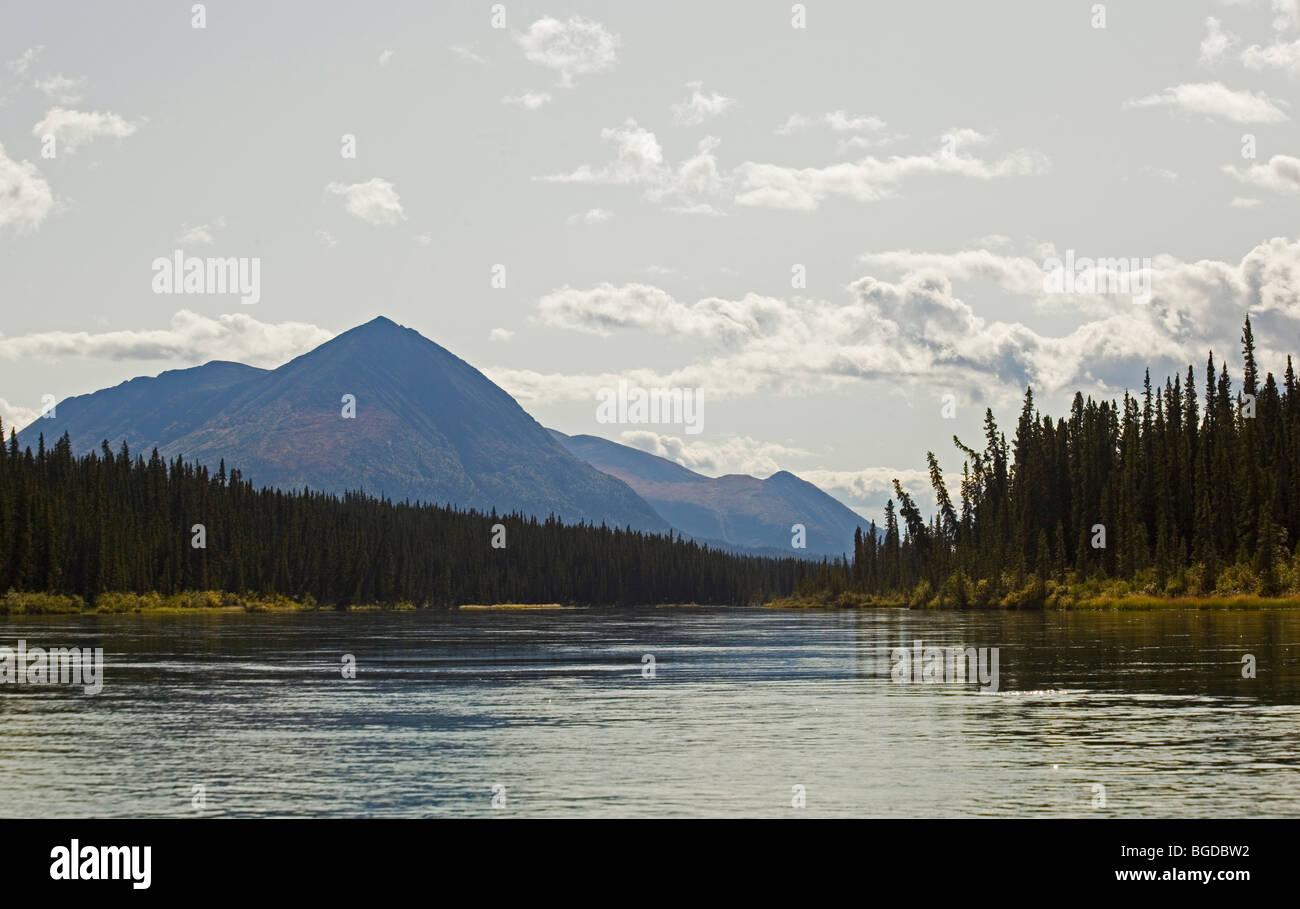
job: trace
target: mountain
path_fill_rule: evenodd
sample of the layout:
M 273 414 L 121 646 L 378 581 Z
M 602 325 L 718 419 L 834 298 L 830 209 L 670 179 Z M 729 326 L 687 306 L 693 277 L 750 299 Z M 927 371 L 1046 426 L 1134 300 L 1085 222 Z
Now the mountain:
M 851 555 L 854 530 L 869 523 L 819 488 L 784 470 L 764 479 L 743 475 L 728 475 L 716 478 L 705 477 L 669 460 L 591 435 L 568 436 L 552 429 L 552 434 L 573 454 L 602 471 L 627 483 L 669 523 L 691 537 L 722 542 L 734 546 L 775 550 L 791 555 L 792 524 L 805 524 L 808 555 Z
M 505 392 L 464 361 L 414 331 L 381 317 L 343 333 L 275 370 L 264 370 L 220 361 L 130 382 L 58 403 L 54 419 L 39 419 L 19 434 L 20 445 L 36 447 L 38 433 L 51 443 L 67 430 L 77 454 L 99 446 L 106 438 L 115 451 L 124 440 L 136 452 L 147 456 L 151 449 L 214 466 L 222 459 L 258 485 L 342 492 L 360 489 L 371 495 L 546 517 L 552 513 L 570 523 L 585 521 L 666 533 L 670 525 L 624 483 L 575 458 Z M 344 395 L 355 398 L 355 418 L 343 419 Z

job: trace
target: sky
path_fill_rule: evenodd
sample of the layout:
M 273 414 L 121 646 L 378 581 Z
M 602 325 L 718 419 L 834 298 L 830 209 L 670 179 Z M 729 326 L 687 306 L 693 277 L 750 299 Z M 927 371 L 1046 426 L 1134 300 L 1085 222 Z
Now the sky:
M 1208 352 L 1237 365 L 1242 318 L 1251 314 L 1264 368 L 1281 374 L 1300 327 L 1300 0 L 1113 2 L 707 3 L 25 3 L 0 1 L 0 420 L 22 427 L 54 400 L 217 358 L 273 367 L 378 314 L 411 327 L 483 370 L 546 426 L 631 443 L 706 474 L 794 472 L 876 518 L 896 476 L 913 492 L 926 488 L 925 452 L 933 450 L 949 475 L 962 469 L 951 437 L 977 443 L 986 407 L 1011 434 L 1027 384 L 1044 413 L 1063 416 L 1075 391 L 1110 398 L 1195 364 L 1200 376 Z M 158 293 L 160 265 L 176 253 L 257 263 L 258 293 Z M 631 389 L 685 389 L 704 401 L 700 422 L 600 422 L 597 396 L 624 380 Z

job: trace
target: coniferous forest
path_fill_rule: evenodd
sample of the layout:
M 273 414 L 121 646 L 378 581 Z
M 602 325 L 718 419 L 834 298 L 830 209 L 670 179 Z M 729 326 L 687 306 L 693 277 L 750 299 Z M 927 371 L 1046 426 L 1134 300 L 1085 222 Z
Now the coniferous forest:
M 337 606 L 404 603 L 419 606 L 504 603 L 621 604 L 651 603 L 750 604 L 790 591 L 808 566 L 800 560 L 734 556 L 683 539 L 608 528 L 391 502 L 354 493 L 341 498 L 307 491 L 259 490 L 223 463 L 216 472 L 178 459 L 133 456 L 125 445 L 115 454 L 105 442 L 101 452 L 74 458 L 66 435 L 50 448 L 20 450 L 13 433 L 0 465 L 0 589 L 80 596 L 85 604 L 103 603 L 118 592 L 169 595 L 190 591 L 220 591 L 284 597 L 299 603 Z M 196 524 L 202 524 L 202 547 L 196 547 Z
M 1141 392 L 1116 403 L 1075 395 L 1068 419 L 1040 414 L 1028 389 L 1011 442 L 987 410 L 981 449 L 953 437 L 963 460 L 960 488 L 953 497 L 935 454 L 926 455 L 937 508 L 929 519 L 897 480 L 881 526 L 856 534 L 852 562 L 739 556 L 675 537 L 370 498 L 256 488 L 235 469 L 210 472 L 205 466 L 108 448 L 75 459 L 66 436 L 50 447 L 20 450 L 14 435 L 0 457 L 0 589 L 78 596 L 89 604 L 114 593 L 250 592 L 322 605 L 518 603 L 621 604 L 651 603 L 754 604 L 795 593 L 795 601 L 956 606 L 1058 606 L 1097 598 L 1300 595 L 1300 390 L 1290 357 L 1280 386 L 1272 373 L 1259 374 L 1249 319 L 1241 337 L 1244 370 L 1238 387 L 1211 353 L 1199 380 L 1194 367 L 1157 385 L 1148 373 Z
M 1201 378 L 1193 368 L 1158 385 L 1147 375 L 1141 392 L 1111 403 L 1076 394 L 1068 417 L 1055 419 L 1039 413 L 1028 389 L 1011 442 L 986 410 L 982 448 L 953 437 L 964 463 L 956 497 L 949 492 L 940 463 L 932 452 L 926 455 L 937 508 L 927 521 L 913 498 L 895 481 L 882 528 L 857 536 L 853 565 L 843 572 L 830 565 L 800 587 L 803 594 L 861 594 L 919 605 L 965 606 L 1067 604 L 1081 599 L 1162 596 L 1291 595 L 1300 593 L 1300 388 L 1289 356 L 1281 386 L 1272 373 L 1260 376 L 1249 318 L 1242 333 L 1243 374 L 1236 388 L 1227 368 L 1210 355 Z

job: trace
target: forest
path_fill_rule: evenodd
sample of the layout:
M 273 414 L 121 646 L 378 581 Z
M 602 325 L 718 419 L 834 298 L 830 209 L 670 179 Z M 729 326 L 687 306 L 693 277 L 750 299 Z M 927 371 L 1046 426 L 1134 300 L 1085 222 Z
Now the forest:
M 485 514 L 423 504 L 396 503 L 355 493 L 340 497 L 303 490 L 258 489 L 223 462 L 216 471 L 175 458 L 133 456 L 125 444 L 115 454 L 105 441 L 101 451 L 74 458 L 66 435 L 50 447 L 20 450 L 12 430 L 7 450 L 0 450 L 0 590 L 76 596 L 83 606 L 115 611 L 113 604 L 142 602 L 123 593 L 170 595 L 206 591 L 278 597 L 314 606 L 396 605 L 449 607 L 466 604 L 523 603 L 610 605 L 673 603 L 748 605 L 789 592 L 811 567 L 802 560 L 736 556 L 682 538 L 509 515 Z M 184 599 L 185 603 L 225 602 L 215 596 Z
M 1260 376 L 1249 317 L 1241 334 L 1243 374 L 1236 391 L 1227 367 L 1210 354 L 1199 383 L 1194 368 L 1154 385 L 1148 369 L 1141 392 L 1116 403 L 1075 395 L 1068 417 L 1053 419 L 1037 411 L 1031 388 L 1027 390 L 1011 442 L 986 409 L 982 448 L 952 439 L 963 460 L 960 487 L 953 497 L 934 452 L 926 455 L 936 508 L 928 521 L 911 495 L 894 481 L 894 498 L 887 503 L 883 526 L 857 535 L 852 566 L 826 565 L 799 586 L 800 597 L 963 607 L 1060 605 L 1135 597 L 1295 596 L 1300 591 L 1300 388 L 1289 356 L 1280 388 L 1272 372 Z

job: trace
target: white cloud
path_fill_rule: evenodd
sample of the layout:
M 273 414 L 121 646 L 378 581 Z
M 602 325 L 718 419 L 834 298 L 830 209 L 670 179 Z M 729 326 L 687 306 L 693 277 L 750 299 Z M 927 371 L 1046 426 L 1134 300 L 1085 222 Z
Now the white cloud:
M 527 60 L 553 70 L 559 74 L 559 85 L 572 86 L 574 77 L 602 71 L 615 65 L 620 39 L 618 35 L 610 33 L 599 23 L 578 16 L 574 16 L 563 22 L 555 18 L 547 17 L 535 21 L 525 33 L 515 35 L 515 40 L 523 50 Z
M 96 332 L 50 331 L 0 338 L 0 357 L 19 361 L 38 358 L 87 357 L 115 360 L 176 360 L 198 363 L 221 359 L 266 366 L 278 365 L 329 340 L 334 333 L 309 323 L 293 322 L 270 323 L 259 321 L 245 314 L 222 314 L 214 319 L 186 310 L 175 312 L 167 329 Z
M 86 80 L 82 78 L 72 78 L 57 74 L 34 83 L 36 88 L 40 90 L 51 101 L 61 104 L 76 104 L 82 99 L 82 89 Z
M 1229 207 L 1240 208 L 1251 208 L 1256 207 L 1262 204 L 1260 199 L 1245 197 L 1234 197 L 1229 203 Z
M 315 238 L 323 247 L 332 248 L 337 246 L 337 241 L 335 237 L 327 231 L 321 230 L 317 230 L 313 233 Z
M 631 430 L 620 433 L 622 443 L 672 461 L 698 473 L 710 476 L 737 473 L 766 477 L 782 469 L 782 463 L 790 458 L 808 456 L 812 452 L 778 443 L 759 441 L 747 436 L 730 436 L 717 441 L 685 440 L 679 437 L 661 434 L 651 430 Z
M 33 127 L 31 134 L 39 138 L 48 135 L 55 135 L 60 153 L 72 154 L 80 147 L 100 137 L 124 138 L 136 133 L 137 125 L 112 112 L 94 112 L 78 111 L 57 107 L 48 110 L 44 118 Z
M 1268 69 L 1277 69 L 1295 76 L 1300 74 L 1300 40 L 1290 42 L 1280 42 L 1263 46 L 1256 44 L 1243 51 L 1241 59 L 1243 65 L 1252 70 L 1261 71 Z
M 1243 183 L 1282 192 L 1300 192 L 1300 158 L 1284 155 L 1274 155 L 1267 163 L 1238 168 L 1228 165 L 1223 168 Z
M 223 217 L 219 216 L 210 223 L 193 226 L 184 223 L 181 228 L 182 232 L 176 241 L 180 246 L 211 245 L 215 243 L 215 234 L 226 227 L 228 221 Z
M 793 114 L 775 131 L 780 135 L 787 135 L 816 126 L 824 126 L 835 132 L 867 132 L 878 133 L 883 131 L 886 126 L 885 121 L 875 116 L 859 116 L 849 115 L 845 110 L 837 110 L 832 112 L 815 116 Z
M 599 208 L 594 208 L 584 212 L 568 216 L 567 223 L 571 225 L 583 224 L 590 225 L 602 223 L 609 220 L 613 217 L 613 213 L 605 209 Z
M 345 210 L 372 226 L 395 224 L 405 219 L 405 214 L 398 195 L 392 183 L 377 177 L 363 183 L 347 185 L 335 182 L 329 183 L 325 188 L 327 192 L 344 197 Z
M 489 340 L 493 342 L 499 342 L 504 343 L 510 341 L 516 332 L 500 327 L 491 329 L 489 336 Z
M 422 247 L 427 247 L 431 245 L 433 241 L 432 235 L 425 233 L 416 235 L 413 239 L 416 244 Z
M 735 170 L 739 186 L 735 201 L 742 205 L 804 211 L 816 210 L 828 196 L 839 195 L 861 202 L 874 201 L 895 195 L 897 185 L 905 178 L 920 174 L 949 174 L 983 180 L 997 179 L 1017 175 L 1035 175 L 1045 173 L 1049 166 L 1048 158 L 1036 151 L 1024 148 L 1014 151 L 997 160 L 987 160 L 966 154 L 960 150 L 967 146 L 985 144 L 986 137 L 972 130 L 955 130 L 948 135 L 957 151 L 938 149 L 929 154 L 881 158 L 870 156 L 858 160 L 821 167 L 798 168 L 746 161 Z
M 54 202 L 51 189 L 34 164 L 27 161 L 14 161 L 6 155 L 3 145 L 0 145 L 0 229 L 12 224 L 19 230 L 36 230 L 54 207 Z
M 674 166 L 667 162 L 661 145 L 654 133 L 639 126 L 635 120 L 628 119 L 622 126 L 602 130 L 601 139 L 616 146 L 616 159 L 600 166 L 582 165 L 570 173 L 550 175 L 540 178 L 546 182 L 643 186 L 646 200 L 680 213 L 719 213 L 707 200 L 723 196 L 730 187 L 730 177 L 721 172 L 714 151 L 720 141 L 711 136 L 699 141 L 696 154 Z
M 764 394 L 817 395 L 862 382 L 885 382 L 892 388 L 979 390 L 994 402 L 1016 400 L 1027 383 L 1048 394 L 1074 388 L 1115 388 L 1131 381 L 1141 366 L 1168 363 L 1174 368 L 1204 361 L 1205 351 L 1236 337 L 1243 312 L 1268 313 L 1300 323 L 1300 240 L 1276 238 L 1254 248 L 1237 263 L 1206 260 L 1188 263 L 1167 255 L 1153 256 L 1150 272 L 1151 303 L 1135 306 L 1130 295 L 1045 295 L 1041 267 L 1024 257 L 1001 257 L 984 250 L 948 254 L 889 252 L 866 257 L 869 264 L 903 269 L 903 276 L 889 281 L 869 274 L 850 284 L 847 302 L 772 298 L 750 293 L 737 300 L 708 298 L 686 305 L 655 286 L 602 284 L 590 289 L 560 288 L 538 301 L 538 317 L 546 325 L 598 335 L 632 332 L 707 345 L 704 357 L 675 369 L 628 368 L 616 374 L 549 374 L 523 370 L 491 370 L 489 376 L 524 401 L 593 400 L 596 390 L 622 379 L 645 386 L 700 387 L 710 401 Z M 952 278 L 987 278 L 1044 306 L 1067 307 L 1085 319 L 1052 335 L 1038 332 L 1020 323 L 986 319 L 955 291 Z
M 1171 87 L 1161 92 L 1143 97 L 1130 99 L 1124 103 L 1124 108 L 1138 108 L 1162 106 L 1174 107 L 1187 112 L 1219 117 L 1238 123 L 1278 123 L 1290 119 L 1280 106 L 1285 103 L 1271 98 L 1264 94 L 1231 90 L 1219 82 L 1183 84 Z
M 3 438 L 7 439 L 10 430 L 21 431 L 40 416 L 41 411 L 37 409 L 32 409 L 8 402 L 5 398 L 0 398 L 0 421 L 3 425 Z
M 386 67 L 391 62 L 396 52 L 390 49 L 385 49 L 380 54 L 378 58 L 378 64 L 382 67 Z
M 19 57 L 7 62 L 7 67 L 13 72 L 20 77 L 24 76 L 31 65 L 44 49 L 44 45 L 38 45 L 26 49 Z
M 1226 55 L 1238 42 L 1237 36 L 1223 30 L 1220 21 L 1214 17 L 1207 17 L 1205 21 L 1206 34 L 1200 45 L 1200 61 L 1203 65 L 1214 66 L 1223 60 Z
M 692 90 L 687 99 L 672 106 L 673 119 L 676 124 L 684 126 L 699 125 L 707 120 L 722 115 L 736 104 L 735 99 L 726 97 L 715 91 L 706 95 L 703 91 L 701 82 L 687 82 L 686 87 Z
M 449 48 L 457 57 L 479 64 L 486 64 L 487 60 L 478 53 L 473 45 L 454 45 Z
M 516 96 L 505 96 L 501 99 L 502 103 L 518 105 L 529 110 L 535 110 L 550 102 L 553 98 L 550 93 L 530 90 Z

